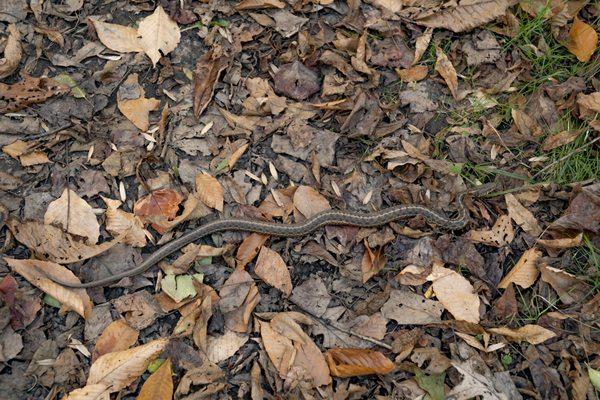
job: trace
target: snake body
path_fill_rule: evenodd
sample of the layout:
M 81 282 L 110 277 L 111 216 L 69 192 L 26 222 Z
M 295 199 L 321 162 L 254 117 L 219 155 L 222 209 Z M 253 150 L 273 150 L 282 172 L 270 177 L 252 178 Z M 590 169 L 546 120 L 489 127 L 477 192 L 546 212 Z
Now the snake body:
M 379 211 L 371 213 L 365 213 L 330 210 L 321 212 L 302 222 L 289 224 L 273 222 L 267 222 L 238 218 L 231 218 L 219 219 L 202 225 L 188 233 L 164 245 L 145 260 L 138 266 L 130 270 L 98 280 L 79 284 L 72 283 L 50 278 L 55 282 L 69 288 L 88 288 L 106 285 L 144 272 L 163 259 L 187 245 L 211 234 L 224 231 L 238 231 L 251 232 L 280 237 L 296 237 L 305 235 L 325 226 L 332 225 L 363 227 L 378 227 L 397 220 L 418 216 L 423 216 L 428 222 L 447 230 L 458 230 L 464 228 L 468 222 L 468 212 L 463 202 L 465 193 L 457 195 L 456 201 L 458 213 L 454 218 L 450 218 L 441 213 L 425 207 L 416 205 L 398 205 Z

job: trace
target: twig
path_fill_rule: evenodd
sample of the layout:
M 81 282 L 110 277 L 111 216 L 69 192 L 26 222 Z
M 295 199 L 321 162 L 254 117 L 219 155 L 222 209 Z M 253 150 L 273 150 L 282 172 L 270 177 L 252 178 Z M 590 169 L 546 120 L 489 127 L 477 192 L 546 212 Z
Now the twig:
M 64 125 L 46 132 L 40 133 L 41 134 L 30 135 L 25 137 L 26 140 L 35 140 L 48 136 L 55 134 L 67 129 L 71 128 L 74 124 L 71 122 L 69 122 Z
M 598 137 L 576 149 L 575 149 L 566 155 L 555 161 L 549 164 L 535 174 L 533 175 L 532 180 L 539 176 L 542 173 L 548 169 L 559 163 L 560 163 L 574 155 L 582 151 L 587 147 L 591 146 L 593 144 L 599 140 L 600 140 L 600 136 L 598 136 Z

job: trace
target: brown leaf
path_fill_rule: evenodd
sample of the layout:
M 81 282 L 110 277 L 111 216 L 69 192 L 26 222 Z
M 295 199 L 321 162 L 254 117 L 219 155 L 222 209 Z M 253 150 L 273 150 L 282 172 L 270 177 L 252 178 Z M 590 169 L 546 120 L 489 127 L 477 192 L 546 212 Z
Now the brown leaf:
M 173 396 L 173 384 L 171 358 L 167 358 L 161 365 L 144 383 L 136 400 L 172 400 Z
M 207 355 L 209 360 L 214 363 L 218 363 L 231 357 L 249 340 L 248 334 L 234 332 L 230 330 L 226 329 L 224 335 L 217 337 L 209 336 L 207 342 Z
M 317 214 L 322 211 L 327 210 L 331 208 L 327 199 L 311 187 L 305 186 L 299 186 L 295 192 L 293 198 L 293 203 L 296 208 L 305 218 L 309 218 Z
M 139 333 L 122 320 L 118 320 L 114 321 L 107 326 L 97 340 L 92 355 L 92 363 L 99 357 L 107 353 L 126 350 L 136 343 L 138 338 Z
M 556 337 L 555 333 L 538 325 L 529 324 L 516 329 L 506 327 L 494 328 L 488 328 L 489 332 L 504 336 L 510 340 L 518 342 L 522 341 L 526 341 L 531 344 L 535 345 L 540 344 L 551 338 Z
M 280 9 L 285 8 L 285 3 L 279 0 L 243 0 L 233 8 L 237 11 L 249 10 L 266 9 L 275 8 Z
M 38 258 L 45 259 L 55 262 L 66 264 L 82 261 L 96 256 L 106 251 L 119 242 L 118 238 L 112 241 L 93 246 L 84 243 L 80 240 L 73 236 L 52 225 L 43 224 L 36 221 L 27 221 L 21 222 L 15 219 L 9 219 L 7 225 L 17 240 L 29 248 Z
M 533 248 L 524 252 L 519 260 L 506 276 L 502 279 L 498 285 L 498 288 L 506 289 L 510 283 L 515 283 L 523 288 L 527 288 L 533 285 L 537 279 L 538 273 L 537 264 L 542 254 L 539 250 Z
M 569 33 L 569 42 L 565 45 L 569 51 L 576 56 L 579 61 L 586 62 L 590 60 L 598 45 L 598 35 L 594 28 L 582 21 L 576 16 L 575 17 Z
M 143 290 L 129 294 L 123 295 L 112 301 L 114 307 L 125 319 L 128 324 L 135 329 L 140 330 L 146 328 L 154 323 L 155 320 L 160 313 L 160 309 L 158 304 L 154 297 L 147 291 Z
M 382 315 L 386 318 L 395 320 L 400 325 L 419 325 L 440 323 L 442 314 L 444 307 L 440 302 L 425 298 L 421 295 L 412 292 L 408 290 L 391 290 L 389 299 L 381 308 Z
M 18 111 L 31 105 L 41 103 L 54 96 L 60 95 L 70 92 L 69 86 L 59 84 L 51 78 L 42 77 L 38 78 L 27 76 L 23 81 L 10 85 L 0 83 L 0 91 L 3 100 L 0 104 L 0 113 L 5 113 Z
M 134 214 L 143 220 L 147 220 L 151 217 L 157 216 L 165 218 L 167 221 L 174 220 L 179 209 L 179 204 L 181 203 L 182 197 L 179 193 L 171 189 L 162 189 L 153 192 L 137 201 L 134 206 Z M 170 228 L 166 226 L 160 226 L 154 223 L 153 223 L 152 227 L 160 233 L 164 233 Z
M 204 297 L 200 306 L 200 313 L 196 321 L 193 329 L 192 336 L 194 343 L 202 352 L 206 354 L 208 347 L 207 336 L 208 322 L 212 315 L 212 300 L 210 294 Z
M 95 244 L 98 240 L 100 232 L 100 227 L 92 208 L 86 201 L 81 198 L 73 191 L 65 188 L 60 198 L 50 203 L 44 216 L 44 223 L 50 225 L 56 225 L 61 226 L 69 233 L 87 238 L 89 244 Z
M 579 93 L 577 96 L 577 103 L 579 107 L 579 113 L 581 119 L 586 117 L 595 115 L 596 113 L 600 113 L 600 92 L 592 92 L 594 93 L 587 94 Z
M 368 245 L 367 240 L 364 241 L 365 251 L 361 262 L 362 280 L 365 284 L 369 279 L 378 274 L 381 269 L 385 266 L 387 260 L 385 256 L 382 251 L 383 247 L 378 248 L 376 252 L 370 249 Z
M 537 121 L 525 112 L 521 110 L 516 109 L 512 108 L 511 111 L 511 115 L 516 126 L 520 133 L 524 135 L 527 138 L 543 136 L 543 132 Z
M 219 77 L 222 71 L 227 68 L 231 60 L 229 57 L 221 56 L 216 56 L 212 50 L 210 50 L 197 60 L 194 72 L 194 91 L 193 95 L 194 113 L 195 118 L 199 119 L 203 112 L 209 104 L 212 98 L 215 87 L 218 82 Z
M 295 61 L 292 63 L 281 65 L 274 77 L 274 88 L 277 93 L 293 99 L 301 101 L 306 99 L 315 93 L 319 91 L 320 87 L 318 75 L 299 61 Z
M 223 211 L 223 200 L 224 202 L 223 188 L 217 179 L 207 174 L 200 173 L 196 175 L 195 181 L 196 189 L 196 195 L 204 204 L 221 212 Z
M 181 34 L 178 25 L 164 12 L 163 8 L 159 5 L 152 14 L 146 17 L 140 21 L 137 32 L 142 49 L 149 57 L 155 67 L 162 56 L 166 55 L 175 49 L 179 43 Z
M 108 353 L 101 356 L 91 365 L 86 387 L 91 385 L 100 384 L 104 386 L 108 392 L 116 392 L 126 387 L 145 372 L 149 363 L 158 357 L 168 343 L 170 339 L 157 339 L 143 345 L 126 350 Z
M 147 131 L 149 127 L 149 112 L 158 109 L 160 101 L 153 98 L 145 98 L 145 92 L 142 86 L 138 82 L 138 74 L 132 73 L 119 88 L 117 95 L 117 104 L 120 111 L 137 127 L 143 131 Z
M 239 247 L 236 254 L 236 268 L 241 268 L 242 269 L 250 262 L 254 259 L 268 238 L 269 236 L 256 233 L 250 233 L 243 241 Z
M 419 81 L 426 78 L 428 74 L 428 66 L 418 65 L 417 66 L 413 66 L 406 69 L 396 69 L 397 74 L 403 82 L 414 82 Z
M 121 53 L 134 52 L 142 52 L 143 50 L 141 43 L 138 37 L 137 29 L 121 25 L 102 22 L 93 18 L 88 18 L 92 23 L 100 41 L 103 44 L 110 49 Z
M 423 34 L 416 39 L 415 44 L 415 51 L 414 58 L 412 62 L 412 66 L 413 65 L 417 64 L 425 53 L 428 47 L 432 37 L 433 29 L 428 27 Z
M 393 371 L 396 365 L 380 352 L 366 349 L 337 349 L 331 349 L 326 352 L 325 357 L 330 369 L 331 375 L 343 378 L 375 374 L 384 375 Z
M 513 194 L 509 193 L 505 195 L 505 199 L 507 206 L 509 216 L 520 226 L 522 227 L 524 231 L 536 237 L 540 235 L 542 231 L 534 215 L 518 201 L 516 197 Z
M 467 237 L 473 241 L 482 243 L 496 247 L 502 247 L 511 243 L 514 238 L 514 229 L 511 222 L 511 218 L 506 215 L 500 215 L 491 230 L 473 230 L 469 232 Z
M 584 299 L 589 292 L 589 289 L 585 282 L 579 279 L 573 275 L 563 270 L 551 267 L 545 263 L 540 267 L 541 279 L 552 287 L 558 294 L 562 302 L 567 305 L 579 303 Z
M 515 294 L 514 286 L 511 282 L 507 287 L 502 295 L 493 305 L 493 311 L 494 315 L 501 319 L 506 319 L 514 317 L 518 311 L 518 306 Z
M 538 239 L 537 243 L 547 248 L 554 249 L 564 249 L 576 247 L 580 246 L 583 238 L 583 233 L 580 233 L 573 237 L 569 237 L 552 239 Z
M 452 96 L 456 99 L 458 98 L 457 90 L 458 86 L 458 80 L 456 71 L 454 67 L 446 55 L 439 46 L 436 46 L 436 50 L 437 58 L 435 66 L 435 70 L 442 76 L 451 92 Z
M 105 229 L 113 235 L 121 237 L 123 243 L 136 247 L 144 247 L 146 244 L 146 231 L 144 230 L 143 223 L 140 218 L 133 214 L 119 209 L 122 203 L 120 200 L 111 199 L 101 196 L 101 197 L 108 207 L 105 214 L 106 219 L 105 224 Z
M 4 57 L 0 61 L 0 80 L 9 76 L 18 68 L 22 56 L 21 36 L 19 31 L 15 24 L 10 24 L 7 29 L 9 35 L 4 47 Z
M 278 253 L 264 246 L 262 247 L 255 265 L 254 272 L 267 284 L 280 290 L 286 297 L 290 295 L 293 288 L 290 274 L 284 261 Z
M 572 142 L 581 134 L 581 131 L 564 131 L 555 133 L 547 137 L 542 144 L 542 151 L 549 151 L 557 148 L 558 147 L 563 146 Z
M 67 394 L 67 396 L 62 398 L 62 400 L 110 400 L 110 395 L 109 388 L 102 384 L 95 384 L 91 385 L 87 385 L 82 388 L 74 390 Z
M 435 261 L 431 274 L 426 278 L 432 282 L 432 287 L 438 299 L 453 316 L 457 320 L 467 321 L 475 324 L 479 323 L 479 308 L 480 302 L 479 298 L 470 282 L 465 278 L 453 270 L 443 267 L 441 263 Z
M 58 264 L 52 262 L 36 260 L 19 260 L 8 258 L 3 258 L 13 271 L 19 274 L 29 281 L 30 283 L 59 301 L 65 309 L 75 311 L 84 318 L 88 318 L 90 314 L 93 305 L 85 289 L 77 289 L 67 288 L 48 279 L 53 278 L 63 280 L 67 282 L 78 284 L 82 282 L 68 269 Z
M 510 4 L 508 0 L 476 0 L 471 1 L 464 5 L 460 4 L 453 7 L 449 7 L 442 10 L 418 19 L 414 22 L 432 28 L 443 28 L 451 30 L 454 32 L 460 32 L 467 31 L 491 21 L 503 15 Z

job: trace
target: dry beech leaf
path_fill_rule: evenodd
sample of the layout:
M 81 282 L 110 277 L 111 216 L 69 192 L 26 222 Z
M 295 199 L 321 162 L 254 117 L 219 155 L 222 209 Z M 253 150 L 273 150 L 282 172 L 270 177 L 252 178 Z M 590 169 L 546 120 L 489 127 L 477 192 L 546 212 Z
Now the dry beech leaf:
M 384 375 L 393 371 L 396 365 L 380 352 L 366 349 L 338 349 L 329 349 L 325 354 L 325 357 L 330 369 L 331 375 L 342 378 L 375 374 Z
M 365 251 L 361 263 L 362 280 L 364 284 L 371 278 L 377 274 L 385 266 L 386 262 L 386 258 L 382 252 L 383 247 L 378 248 L 375 252 L 368 247 L 367 240 L 364 241 Z
M 285 3 L 279 0 L 243 0 L 233 8 L 237 11 L 249 10 L 268 9 L 274 8 L 281 9 L 285 8 Z
M 222 71 L 227 68 L 231 60 L 229 57 L 221 56 L 213 58 L 214 51 L 210 50 L 197 60 L 194 72 L 194 90 L 193 95 L 194 115 L 196 119 L 200 118 L 203 112 L 209 104 L 212 98 L 214 90 Z
M 545 153 L 549 151 L 572 142 L 581 134 L 581 131 L 575 130 L 571 131 L 562 131 L 551 135 L 547 137 L 544 141 L 542 145 L 542 149 Z
M 518 342 L 522 341 L 526 341 L 531 344 L 535 345 L 540 344 L 551 338 L 556 337 L 555 333 L 539 325 L 529 324 L 516 329 L 512 329 L 507 327 L 493 328 L 488 329 L 489 332 L 504 336 L 510 340 Z
M 9 34 L 4 49 L 4 57 L 0 61 L 0 80 L 9 76 L 18 68 L 22 55 L 21 36 L 19 31 L 15 24 L 10 24 L 7 29 Z
M 458 88 L 458 79 L 456 71 L 454 67 L 446 55 L 439 46 L 436 46 L 436 50 L 437 58 L 435 66 L 435 70 L 442 76 L 448 87 L 453 97 L 456 99 L 458 98 L 457 90 Z
M 139 333 L 124 321 L 119 319 L 119 320 L 114 321 L 107 326 L 97 340 L 92 355 L 92 363 L 99 357 L 107 353 L 126 350 L 136 343 L 138 338 Z
M 69 233 L 87 238 L 89 244 L 96 244 L 98 240 L 100 232 L 100 227 L 92 208 L 89 204 L 70 189 L 65 189 L 60 198 L 50 203 L 44 216 L 44 222 L 48 225 L 56 225 L 61 226 Z
M 215 364 L 227 359 L 234 355 L 249 339 L 248 334 L 234 332 L 230 330 L 226 329 L 224 335 L 217 337 L 209 336 L 207 340 L 207 355 L 209 360 Z
M 108 250 L 121 240 L 117 238 L 110 242 L 105 242 L 98 245 L 89 245 L 69 234 L 59 228 L 52 225 L 48 225 L 35 221 L 27 221 L 21 222 L 16 219 L 8 219 L 7 225 L 17 240 L 26 246 L 39 258 L 44 259 L 63 264 L 78 262 L 94 257 Z
M 121 53 L 134 52 L 140 52 L 144 51 L 139 39 L 137 31 L 135 28 L 114 24 L 99 21 L 93 18 L 89 18 L 95 29 L 101 43 L 110 49 Z
M 539 272 L 537 266 L 538 261 L 542 254 L 539 250 L 533 248 L 524 252 L 519 260 L 506 276 L 502 279 L 498 285 L 498 288 L 506 289 L 510 283 L 515 283 L 523 288 L 527 288 L 531 286 L 535 283 Z
M 566 46 L 569 51 L 576 56 L 579 61 L 586 62 L 590 60 L 598 45 L 598 35 L 594 28 L 581 20 L 576 16 L 569 32 L 569 40 Z
M 110 394 L 109 390 L 105 385 L 99 384 L 94 384 L 92 385 L 87 385 L 82 388 L 76 389 L 67 394 L 67 396 L 62 398 L 62 400 L 110 400 Z
M 137 201 L 134 206 L 134 214 L 144 221 L 156 216 L 163 217 L 167 222 L 175 219 L 177 213 L 182 199 L 182 196 L 174 190 L 170 189 L 162 189 L 153 192 Z M 152 227 L 162 234 L 168 231 L 168 227 L 153 223 Z
M 293 203 L 296 208 L 305 218 L 309 218 L 317 214 L 322 211 L 327 210 L 331 208 L 326 198 L 324 197 L 313 188 L 308 186 L 299 186 L 295 192 L 293 198 Z
M 547 248 L 554 249 L 564 249 L 576 247 L 580 246 L 582 242 L 583 236 L 583 232 L 581 232 L 574 237 L 570 237 L 551 239 L 538 239 L 537 243 Z
M 579 279 L 575 276 L 563 270 L 543 264 L 540 268 L 541 275 L 541 279 L 552 287 L 558 294 L 561 300 L 564 304 L 569 305 L 581 302 L 589 291 L 589 289 L 585 282 Z
M 195 181 L 196 191 L 196 196 L 207 206 L 215 209 L 221 212 L 223 211 L 223 205 L 224 199 L 223 188 L 217 179 L 209 175 L 203 173 L 196 175 Z
M 268 238 L 269 236 L 256 233 L 250 233 L 243 241 L 239 247 L 236 254 L 236 268 L 243 268 L 256 257 L 262 247 Z
M 149 378 L 144 383 L 136 400 L 172 400 L 173 396 L 173 383 L 171 359 L 167 358 L 155 372 L 151 374 Z
M 478 0 L 468 2 L 468 4 L 445 8 L 440 11 L 421 18 L 416 19 L 414 22 L 432 28 L 443 28 L 451 30 L 454 32 L 460 32 L 467 31 L 491 21 L 505 14 L 505 12 L 509 5 L 509 0 Z
M 117 105 L 119 109 L 123 114 L 128 119 L 138 128 L 143 131 L 147 131 L 149 127 L 149 113 L 157 109 L 160 104 L 159 100 L 152 98 L 145 98 L 145 92 L 143 88 L 138 82 L 138 74 L 132 73 L 121 85 L 117 93 Z
M 263 246 L 259 254 L 253 271 L 267 284 L 280 290 L 286 297 L 290 295 L 293 288 L 290 274 L 284 261 L 278 253 L 268 248 Z
M 468 280 L 453 270 L 443 267 L 440 262 L 435 262 L 431 273 L 427 278 L 432 284 L 433 291 L 440 302 L 454 317 L 455 319 L 470 322 L 475 324 L 479 323 L 479 309 L 480 301 L 473 287 Z
M 164 12 L 163 8 L 159 5 L 152 14 L 144 18 L 140 23 L 137 31 L 141 45 L 144 51 L 150 58 L 154 67 L 160 59 L 162 55 L 166 55 L 176 48 L 180 40 L 180 30 L 177 24 Z
M 514 195 L 509 193 L 505 195 L 505 199 L 507 206 L 509 216 L 520 226 L 522 227 L 524 231 L 537 238 L 542 232 L 542 231 L 534 215 L 518 201 Z
M 427 77 L 428 73 L 428 66 L 416 65 L 418 66 L 413 66 L 406 69 L 396 69 L 396 73 L 403 82 L 414 82 L 419 81 Z
M 506 215 L 500 215 L 491 230 L 472 230 L 469 232 L 467 237 L 471 240 L 496 247 L 502 247 L 511 243 L 514 238 L 514 229 L 511 222 L 511 218 Z
M 58 264 L 52 262 L 36 260 L 20 260 L 8 258 L 3 258 L 14 272 L 18 273 L 33 285 L 58 300 L 65 309 L 75 311 L 84 318 L 89 317 L 93 305 L 85 289 L 79 289 L 67 288 L 50 280 L 49 278 L 59 279 L 68 282 L 78 284 L 82 282 L 68 269 Z
M 135 215 L 119 209 L 122 203 L 120 200 L 111 199 L 101 196 L 107 207 L 105 215 L 106 219 L 105 223 L 105 227 L 107 231 L 116 236 L 120 236 L 123 243 L 136 247 L 144 247 L 146 244 L 146 233 L 144 229 L 143 222 Z
M 157 358 L 164 349 L 168 343 L 170 339 L 157 339 L 146 344 L 121 351 L 104 354 L 95 361 L 90 368 L 88 380 L 86 386 L 95 385 L 103 385 L 110 393 L 119 391 L 127 386 L 144 373 L 150 362 Z
M 423 34 L 416 39 L 415 46 L 415 53 L 414 58 L 411 65 L 414 65 L 419 62 L 421 58 L 426 51 L 428 47 L 432 37 L 433 29 L 428 27 Z

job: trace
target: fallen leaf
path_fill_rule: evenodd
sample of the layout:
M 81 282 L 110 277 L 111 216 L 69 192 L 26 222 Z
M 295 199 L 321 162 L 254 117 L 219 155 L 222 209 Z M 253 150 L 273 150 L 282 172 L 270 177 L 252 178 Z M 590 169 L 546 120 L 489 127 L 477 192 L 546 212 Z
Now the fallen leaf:
M 579 112 L 580 118 L 585 118 L 589 116 L 593 116 L 598 113 L 600 113 L 600 92 L 594 92 L 589 94 L 579 93 L 577 96 L 577 103 L 579 107 Z
M 317 317 L 322 317 L 326 310 L 331 299 L 326 287 L 321 278 L 313 276 L 294 288 L 290 300 L 304 310 Z
M 415 51 L 414 58 L 412 62 L 412 66 L 413 65 L 417 64 L 425 53 L 428 47 L 432 37 L 433 29 L 428 27 L 423 34 L 418 37 L 415 42 Z
M 576 56 L 579 61 L 586 62 L 590 60 L 598 45 L 598 35 L 594 28 L 581 20 L 576 15 L 575 17 L 569 33 L 569 42 L 565 45 L 569 51 Z
M 446 83 L 453 97 L 456 99 L 458 98 L 457 90 L 458 88 L 458 80 L 456 71 L 454 67 L 450 61 L 447 56 L 439 46 L 436 46 L 436 50 L 437 58 L 435 66 L 435 70 L 442 76 Z
M 107 207 L 105 214 L 105 229 L 115 236 L 121 237 L 123 243 L 136 247 L 144 247 L 146 244 L 146 231 L 144 230 L 143 223 L 140 218 L 133 214 L 119 209 L 122 203 L 120 200 L 111 199 L 101 196 Z
M 259 252 L 262 247 L 265 243 L 269 236 L 256 233 L 250 233 L 243 241 L 238 248 L 236 255 L 236 268 L 242 269 L 250 262 L 254 259 Z
M 68 269 L 58 264 L 52 262 L 36 260 L 20 260 L 8 258 L 3 258 L 13 271 L 21 275 L 33 285 L 58 300 L 65 309 L 75 311 L 85 319 L 89 317 L 93 305 L 85 289 L 77 289 L 67 288 L 54 282 L 48 278 L 53 278 L 63 280 L 67 282 L 78 284 L 82 282 Z
M 554 249 L 564 249 L 576 247 L 580 246 L 582 242 L 583 238 L 583 233 L 581 232 L 573 237 L 569 237 L 552 239 L 538 239 L 537 243 L 547 248 Z
M 126 350 L 136 343 L 139 335 L 138 331 L 132 328 L 126 323 L 120 319 L 112 322 L 107 326 L 97 340 L 92 353 L 92 364 L 99 357 L 107 353 Z
M 88 18 L 92 23 L 101 43 L 110 49 L 121 53 L 134 52 L 140 52 L 144 51 L 141 43 L 138 37 L 137 29 L 125 26 L 103 22 L 93 18 Z
M 28 291 L 23 290 L 17 287 L 17 282 L 11 274 L 7 274 L 0 282 L 0 299 L 8 308 L 10 312 L 10 325 L 15 330 L 24 328 L 33 322 L 36 317 L 38 312 L 41 308 L 41 304 L 38 297 Z
M 142 86 L 138 82 L 138 74 L 132 73 L 119 88 L 117 95 L 117 104 L 119 109 L 123 114 L 128 119 L 137 127 L 144 132 L 148 130 L 149 126 L 149 113 L 157 109 L 160 104 L 159 100 L 152 98 L 145 98 L 145 92 Z
M 537 121 L 525 112 L 515 108 L 511 108 L 511 115 L 516 127 L 522 135 L 526 138 L 539 137 L 543 135 L 543 131 Z
M 28 76 L 27 75 L 23 81 L 9 85 L 0 82 L 0 91 L 3 100 L 0 104 L 0 114 L 5 113 L 18 111 L 27 107 L 33 104 L 43 103 L 51 97 L 61 95 L 69 92 L 70 88 L 59 84 L 50 78 L 44 77 L 39 78 Z
M 223 200 L 224 202 L 223 188 L 217 179 L 209 175 L 201 173 L 201 174 L 196 175 L 195 181 L 196 189 L 196 194 L 201 201 L 207 206 L 215 209 L 221 212 L 223 211 Z
M 110 400 L 110 392 L 108 387 L 102 384 L 95 384 L 91 385 L 87 385 L 82 388 L 76 389 L 68 393 L 67 396 L 62 398 L 62 400 Z
M 579 279 L 575 276 L 563 270 L 552 267 L 544 263 L 540 266 L 541 277 L 542 281 L 548 283 L 557 293 L 564 304 L 569 305 L 579 303 L 584 299 L 589 292 L 589 289 L 585 282 Z
M 167 274 L 160 283 L 163 291 L 176 302 L 179 303 L 185 299 L 194 297 L 197 293 L 193 283 L 196 278 L 189 275 L 179 275 Z
M 462 375 L 462 379 L 447 395 L 451 398 L 458 400 L 467 400 L 475 398 L 480 398 L 484 400 L 507 400 L 512 399 L 510 390 L 514 388 L 515 393 L 517 391 L 516 387 L 508 388 L 503 384 L 499 378 L 499 374 L 491 372 L 489 368 L 481 358 L 475 354 L 463 362 L 457 361 L 452 361 L 452 366 Z
M 531 286 L 535 283 L 539 272 L 537 266 L 538 261 L 542 254 L 539 250 L 533 248 L 524 252 L 519 260 L 506 276 L 502 279 L 498 285 L 498 288 L 506 289 L 510 283 L 515 283 L 523 288 L 527 288 Z
M 389 299 L 381 308 L 382 315 L 386 318 L 395 320 L 400 325 L 420 325 L 440 323 L 444 307 L 440 302 L 429 299 L 408 290 L 391 290 Z
M 542 151 L 546 152 L 573 142 L 582 132 L 574 129 L 573 131 L 562 131 L 551 135 L 545 138 L 542 144 Z
M 374 252 L 368 245 L 367 240 L 364 241 L 365 251 L 361 262 L 362 280 L 364 284 L 371 278 L 379 273 L 385 266 L 387 260 L 385 256 L 382 251 L 383 247 L 381 247 Z
M 88 243 L 95 244 L 98 240 L 100 232 L 100 228 L 92 207 L 72 190 L 68 189 L 64 189 L 61 197 L 50 203 L 44 216 L 44 223 L 50 225 L 52 224 L 61 226 L 69 233 L 87 238 Z
M 128 294 L 122 295 L 112 301 L 114 307 L 125 319 L 130 326 L 135 329 L 140 330 L 144 329 L 153 324 L 156 319 L 161 313 L 161 311 L 157 301 L 150 293 L 144 290 L 140 290 L 140 291 Z
M 491 21 L 503 15 L 510 4 L 507 0 L 476 0 L 468 2 L 464 2 L 453 7 L 451 6 L 421 18 L 417 18 L 415 22 L 422 25 L 433 28 L 443 28 L 448 29 L 454 32 L 460 32 L 467 31 Z
M 284 261 L 278 253 L 268 248 L 263 246 L 260 251 L 253 271 L 267 284 L 281 291 L 286 297 L 290 295 L 293 288 L 290 274 Z
M 212 99 L 213 93 L 222 71 L 226 69 L 231 61 L 230 57 L 222 56 L 215 56 L 211 49 L 197 60 L 193 75 L 194 79 L 194 90 L 193 94 L 194 116 L 198 120 Z
M 511 243 L 514 238 L 514 229 L 511 222 L 511 218 L 506 215 L 499 216 L 491 230 L 472 230 L 469 232 L 467 237 L 471 240 L 496 247 L 502 247 Z
M 592 368 L 588 366 L 588 372 L 589 378 L 593 386 L 598 390 L 600 390 L 600 371 Z
M 380 352 L 366 349 L 330 349 L 324 354 L 330 370 L 331 375 L 342 378 L 375 374 L 384 375 L 393 371 L 396 365 Z
M 176 48 L 180 40 L 180 30 L 177 24 L 164 12 L 163 8 L 159 5 L 152 14 L 144 18 L 140 23 L 137 31 L 140 42 L 144 52 L 150 57 L 154 67 L 163 55 L 166 55 Z
M 526 341 L 531 344 L 535 345 L 540 344 L 551 338 L 556 337 L 555 333 L 538 325 L 529 324 L 516 329 L 506 327 L 494 328 L 488 328 L 489 332 L 504 336 L 510 340 L 518 342 L 522 341 Z
M 396 73 L 403 82 L 414 82 L 419 81 L 427 77 L 428 73 L 428 66 L 416 65 L 418 66 L 413 66 L 406 69 L 396 69 Z
M 296 208 L 305 218 L 309 218 L 319 213 L 319 212 L 327 210 L 331 208 L 326 198 L 324 197 L 313 188 L 308 186 L 299 186 L 296 190 L 293 197 L 293 203 Z
M 167 358 L 156 371 L 152 373 L 148 379 L 144 383 L 136 400 L 172 400 L 173 396 L 173 383 L 171 359 Z
M 285 7 L 285 3 L 279 0 L 243 0 L 233 8 L 238 11 L 248 10 L 267 9 L 274 8 L 281 9 Z
M 281 65 L 274 77 L 274 89 L 277 93 L 299 101 L 306 99 L 320 90 L 319 77 L 315 72 L 307 67 L 299 61 L 295 61 L 292 63 Z
M 427 278 L 432 284 L 433 291 L 438 299 L 453 316 L 457 320 L 467 321 L 475 324 L 479 323 L 479 310 L 480 300 L 473 287 L 468 280 L 453 270 L 444 267 L 438 262 L 434 262 L 433 268 L 431 273 Z
M 535 237 L 541 235 L 542 231 L 534 215 L 518 201 L 516 197 L 513 194 L 509 193 L 505 195 L 505 199 L 507 206 L 508 214 L 518 225 L 522 227 L 524 231 Z
M 23 348 L 23 340 L 21 335 L 17 333 L 10 327 L 4 327 L 0 333 L 0 362 L 5 363 L 17 357 Z
M 137 201 L 134 206 L 134 214 L 145 221 L 151 218 L 149 217 L 159 216 L 164 218 L 168 221 L 175 219 L 177 213 L 182 199 L 182 196 L 174 190 L 170 189 L 162 189 L 153 192 Z M 164 233 L 168 231 L 168 227 L 158 225 L 153 223 L 153 227 L 160 233 Z
M 415 377 L 414 379 L 417 383 L 420 388 L 427 392 L 429 398 L 433 400 L 444 400 L 445 394 L 444 380 L 446 375 L 445 372 L 437 374 L 427 375 L 420 370 L 415 368 Z
M 224 335 L 217 337 L 209 336 L 207 340 L 207 355 L 209 360 L 215 364 L 227 359 L 234 355 L 249 339 L 248 334 L 243 333 L 239 333 L 226 329 Z
M 21 37 L 20 33 L 15 24 L 10 24 L 7 29 L 8 33 L 8 38 L 4 44 L 4 57 L 0 61 L 0 80 L 9 76 L 18 68 L 22 56 Z
M 206 295 L 202 301 L 200 307 L 200 313 L 196 321 L 193 329 L 192 336 L 194 343 L 205 355 L 208 349 L 207 332 L 208 326 L 208 322 L 212 315 L 212 300 L 210 295 Z

